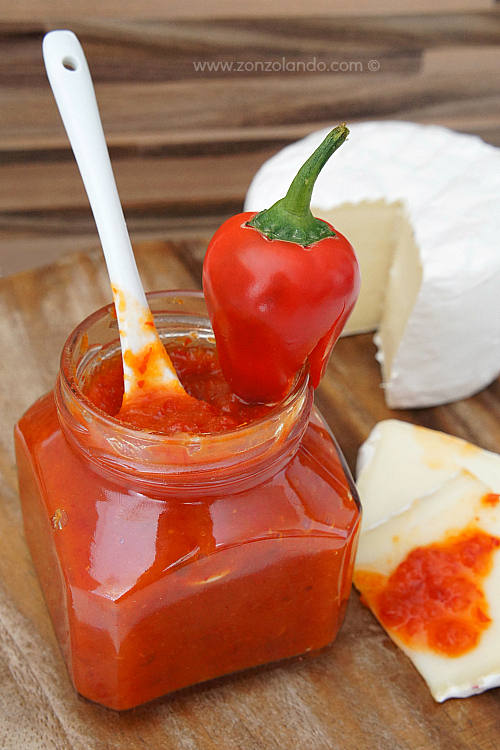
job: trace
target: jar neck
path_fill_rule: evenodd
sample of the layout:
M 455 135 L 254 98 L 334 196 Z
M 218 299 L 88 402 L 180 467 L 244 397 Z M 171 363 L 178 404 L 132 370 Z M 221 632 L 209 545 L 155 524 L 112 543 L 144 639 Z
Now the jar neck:
M 54 394 L 58 416 L 63 433 L 71 449 L 94 471 L 139 492 L 152 492 L 159 496 L 182 492 L 188 494 L 217 494 L 223 487 L 225 492 L 236 492 L 263 482 L 287 463 L 297 450 L 308 422 L 313 400 L 313 392 L 306 372 L 301 373 L 288 397 L 262 418 L 231 431 L 207 435 L 182 434 L 164 435 L 134 429 L 99 410 L 85 396 L 80 387 L 86 372 L 113 343 L 109 341 L 96 341 L 96 330 L 113 329 L 113 318 L 108 308 L 104 308 L 82 323 L 69 338 L 64 348 Z M 158 316 L 156 321 L 160 334 L 171 326 L 179 334 L 179 315 Z M 208 317 L 195 320 L 187 314 L 187 329 L 190 334 L 197 330 L 207 332 Z M 190 293 L 187 300 L 199 306 L 201 293 Z M 151 295 L 161 307 L 161 294 Z M 186 318 L 187 306 L 182 306 L 182 315 Z M 181 293 L 175 291 L 176 301 Z M 117 343 L 117 330 L 114 334 Z

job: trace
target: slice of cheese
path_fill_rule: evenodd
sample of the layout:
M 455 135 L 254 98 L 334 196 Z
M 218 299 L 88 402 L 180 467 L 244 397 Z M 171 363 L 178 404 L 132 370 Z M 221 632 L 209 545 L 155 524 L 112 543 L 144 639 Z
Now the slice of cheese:
M 442 127 L 389 121 L 352 124 L 348 142 L 330 159 L 318 177 L 312 197 L 312 212 L 326 219 L 349 238 L 359 256 L 362 278 L 359 300 L 345 331 L 352 333 L 377 329 L 376 340 L 387 404 L 396 409 L 437 405 L 468 396 L 488 385 L 500 371 L 500 150 L 473 136 L 459 134 Z M 296 172 L 327 134 L 327 128 L 283 149 L 260 168 L 249 186 L 244 210 L 257 211 L 268 207 L 285 194 Z
M 376 609 L 367 581 L 366 573 L 390 576 L 397 567 L 415 548 L 442 542 L 451 534 L 456 534 L 470 527 L 500 539 L 500 503 L 484 502 L 492 489 L 468 472 L 461 471 L 436 490 L 413 502 L 409 508 L 369 531 L 361 534 L 355 566 L 354 582 L 363 595 L 366 586 L 367 603 Z M 490 621 L 482 632 L 476 645 L 461 655 L 452 657 L 444 655 L 425 646 L 415 647 L 403 642 L 395 630 L 387 626 L 387 632 L 394 641 L 408 656 L 425 679 L 435 699 L 440 702 L 452 697 L 465 697 L 500 685 L 500 548 L 493 552 L 493 565 L 481 584 L 487 604 Z M 400 471 L 405 472 L 404 466 L 400 466 Z
M 361 447 L 358 455 L 356 471 L 356 482 L 363 509 L 362 531 L 369 530 L 405 509 L 416 499 L 434 490 L 456 474 L 461 469 L 465 469 L 476 476 L 496 493 L 500 493 L 500 455 L 479 448 L 466 441 L 440 432 L 397 420 L 384 420 L 377 424 Z

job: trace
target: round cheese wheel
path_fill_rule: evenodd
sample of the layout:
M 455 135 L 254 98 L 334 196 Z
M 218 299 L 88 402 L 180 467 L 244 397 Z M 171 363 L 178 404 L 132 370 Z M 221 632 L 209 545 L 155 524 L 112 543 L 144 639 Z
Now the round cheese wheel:
M 386 400 L 392 409 L 432 406 L 470 396 L 490 384 L 500 373 L 500 151 L 475 136 L 460 134 L 443 127 L 405 122 L 383 121 L 348 124 L 351 132 L 348 141 L 334 154 L 317 178 L 311 205 L 314 214 L 328 220 L 351 240 L 360 261 L 362 280 L 360 299 L 345 330 L 349 334 L 374 329 Z M 325 128 L 281 150 L 260 168 L 249 187 L 244 210 L 260 211 L 284 196 L 297 171 L 330 130 Z

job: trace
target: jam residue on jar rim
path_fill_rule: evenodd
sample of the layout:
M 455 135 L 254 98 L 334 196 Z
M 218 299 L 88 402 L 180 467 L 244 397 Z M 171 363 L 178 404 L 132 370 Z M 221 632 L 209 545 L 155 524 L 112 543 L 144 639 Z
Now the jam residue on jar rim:
M 120 421 L 93 404 L 81 390 L 85 380 L 105 359 L 112 358 L 120 349 L 117 325 L 112 306 L 105 306 L 88 317 L 71 334 L 63 350 L 60 370 L 54 393 L 61 424 L 68 442 L 88 457 L 101 472 L 114 473 L 117 466 L 130 472 L 130 479 L 157 483 L 176 474 L 178 486 L 194 481 L 192 468 L 196 467 L 196 482 L 199 489 L 212 487 L 234 474 L 244 454 L 249 467 L 256 461 L 262 463 L 265 459 L 270 466 L 281 459 L 279 455 L 288 452 L 298 445 L 306 428 L 313 401 L 313 391 L 309 381 L 307 367 L 299 374 L 292 390 L 282 402 L 271 407 L 265 415 L 224 432 L 209 434 L 193 434 L 181 432 L 171 435 L 136 428 Z M 178 340 L 191 336 L 214 344 L 213 336 L 202 293 L 194 291 L 176 291 L 147 294 L 160 336 L 167 347 L 169 338 Z

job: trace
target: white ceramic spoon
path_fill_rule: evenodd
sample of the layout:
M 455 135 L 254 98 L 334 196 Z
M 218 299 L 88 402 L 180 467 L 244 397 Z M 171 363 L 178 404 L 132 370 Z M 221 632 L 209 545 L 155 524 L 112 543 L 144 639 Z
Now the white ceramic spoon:
M 83 50 L 75 34 L 67 29 L 49 32 L 43 39 L 43 55 L 49 81 L 85 186 L 100 237 L 111 284 L 118 321 L 124 369 L 125 402 L 144 389 L 169 389 L 181 396 L 188 396 L 179 381 L 170 359 L 160 341 L 139 276 L 111 165 L 91 77 Z M 146 363 L 146 370 L 140 373 L 134 365 L 139 361 Z

